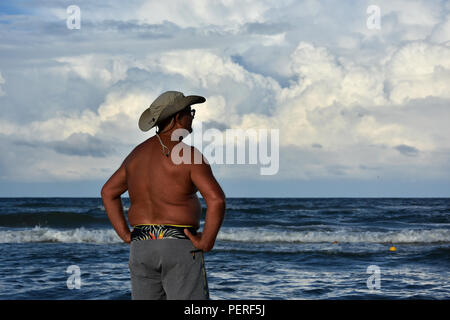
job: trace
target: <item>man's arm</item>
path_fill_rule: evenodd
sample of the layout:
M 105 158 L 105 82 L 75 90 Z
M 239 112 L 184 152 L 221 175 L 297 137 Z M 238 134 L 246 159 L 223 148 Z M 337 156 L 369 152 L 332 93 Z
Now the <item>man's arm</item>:
M 191 240 L 195 247 L 205 252 L 210 251 L 213 247 L 218 233 L 224 218 L 225 212 L 225 194 L 216 180 L 213 175 L 210 165 L 202 161 L 202 164 L 193 164 L 191 168 L 191 180 L 198 189 L 205 200 L 207 208 L 203 232 L 193 235 L 185 228 L 185 233 Z
M 130 231 L 124 215 L 122 202 L 120 196 L 128 189 L 127 185 L 125 164 L 125 160 L 120 167 L 110 178 L 103 187 L 101 191 L 101 195 L 105 209 L 107 213 L 108 217 L 116 232 L 123 241 L 130 244 L 131 238 Z

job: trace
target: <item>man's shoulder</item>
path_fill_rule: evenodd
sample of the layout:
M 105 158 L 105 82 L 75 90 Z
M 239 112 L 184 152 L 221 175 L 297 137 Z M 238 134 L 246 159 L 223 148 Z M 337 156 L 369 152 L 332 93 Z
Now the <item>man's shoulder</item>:
M 131 160 L 136 158 L 145 150 L 149 150 L 147 147 L 149 142 L 151 138 L 148 139 L 135 146 L 126 157 L 124 161 L 125 165 L 131 161 Z

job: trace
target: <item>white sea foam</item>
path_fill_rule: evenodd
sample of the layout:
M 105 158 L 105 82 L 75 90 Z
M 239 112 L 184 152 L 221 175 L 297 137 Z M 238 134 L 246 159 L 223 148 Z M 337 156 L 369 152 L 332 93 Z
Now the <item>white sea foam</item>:
M 439 242 L 450 243 L 450 229 L 408 230 L 381 232 L 359 231 L 350 231 L 346 230 L 334 231 L 279 231 L 255 228 L 233 228 L 223 227 L 218 234 L 218 240 L 229 241 L 245 242 L 268 243 L 272 242 L 291 243 L 317 243 L 338 241 L 340 243 L 434 243 Z M 95 244 L 118 243 L 122 242 L 113 229 L 90 229 L 80 228 L 64 230 L 58 229 L 38 227 L 31 228 L 33 229 L 17 230 L 5 229 L 0 231 L 0 243 L 56 242 L 63 243 L 91 243 Z
M 80 243 L 92 243 L 96 244 L 113 243 L 121 243 L 122 241 L 117 235 L 113 229 L 90 229 L 80 228 L 65 230 L 61 230 L 49 228 L 34 227 L 33 229 L 19 230 L 0 230 L 0 243 L 17 243 L 40 242 Z
M 218 235 L 218 240 L 245 242 L 277 242 L 300 243 L 311 243 L 332 242 L 337 241 L 341 243 L 421 243 L 450 242 L 450 229 L 416 230 L 404 230 L 383 232 L 355 231 L 342 230 L 338 231 L 279 231 L 263 229 L 237 228 L 223 228 Z

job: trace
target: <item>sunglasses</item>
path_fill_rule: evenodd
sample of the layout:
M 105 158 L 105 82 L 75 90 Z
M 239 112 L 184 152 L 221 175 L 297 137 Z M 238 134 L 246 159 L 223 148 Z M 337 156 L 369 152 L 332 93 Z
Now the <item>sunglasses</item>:
M 196 111 L 195 109 L 186 109 L 186 113 L 190 113 L 190 115 L 194 118 Z

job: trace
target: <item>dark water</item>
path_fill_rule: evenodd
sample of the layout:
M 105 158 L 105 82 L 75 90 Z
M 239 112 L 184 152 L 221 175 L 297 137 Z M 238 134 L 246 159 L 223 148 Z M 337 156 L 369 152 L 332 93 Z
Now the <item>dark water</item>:
M 227 214 L 213 251 L 205 255 L 211 299 L 450 299 L 450 199 L 365 199 L 361 198 L 343 199 L 305 199 L 227 198 Z M 130 289 L 128 265 L 128 245 L 121 242 L 110 225 L 100 198 L 2 198 L 0 202 L 0 299 L 130 299 Z M 72 289 L 78 270 L 81 281 L 79 286 Z M 126 214 L 129 205 L 128 199 L 123 199 Z

